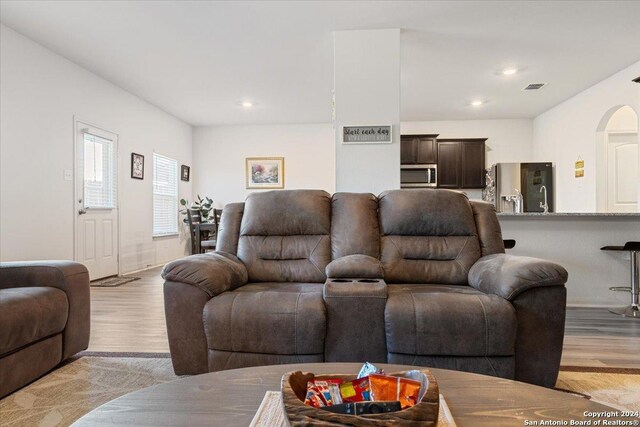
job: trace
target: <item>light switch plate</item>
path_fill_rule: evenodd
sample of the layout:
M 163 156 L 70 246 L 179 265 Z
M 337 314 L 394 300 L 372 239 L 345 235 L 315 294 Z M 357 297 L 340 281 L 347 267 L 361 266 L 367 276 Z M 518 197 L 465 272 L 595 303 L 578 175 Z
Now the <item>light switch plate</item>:
M 73 179 L 73 171 L 68 169 L 65 169 L 63 173 L 63 179 L 66 181 L 72 181 Z

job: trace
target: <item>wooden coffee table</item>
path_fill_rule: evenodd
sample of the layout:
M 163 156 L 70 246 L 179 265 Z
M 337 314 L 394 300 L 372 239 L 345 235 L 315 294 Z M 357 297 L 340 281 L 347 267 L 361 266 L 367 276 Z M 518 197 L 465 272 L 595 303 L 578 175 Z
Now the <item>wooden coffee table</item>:
M 358 363 L 309 364 L 280 365 L 229 370 L 189 377 L 133 392 L 100 406 L 77 421 L 73 426 L 208 426 L 248 426 L 268 390 L 280 390 L 280 379 L 285 372 L 298 370 L 319 373 L 357 373 L 362 365 Z M 470 426 L 524 426 L 526 421 L 557 420 L 594 420 L 585 412 L 616 412 L 613 408 L 565 393 L 514 381 L 480 375 L 441 369 L 431 369 L 448 404 L 455 421 L 459 427 Z M 389 373 L 417 368 L 410 366 L 382 364 L 376 364 Z

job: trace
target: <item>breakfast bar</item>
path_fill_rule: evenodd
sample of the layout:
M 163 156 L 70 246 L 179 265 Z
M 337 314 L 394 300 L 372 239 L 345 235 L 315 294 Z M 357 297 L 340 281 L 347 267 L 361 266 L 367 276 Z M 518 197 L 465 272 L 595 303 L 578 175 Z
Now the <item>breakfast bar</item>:
M 626 293 L 609 291 L 610 286 L 629 286 L 630 281 L 629 266 L 629 252 L 615 251 L 600 251 L 601 247 L 612 245 L 623 245 L 626 241 L 640 241 L 640 213 L 522 213 L 518 214 L 498 213 L 504 239 L 514 239 L 518 244 L 506 253 L 553 259 L 565 267 L 570 274 L 566 285 L 568 294 L 567 301 L 568 305 L 579 306 L 585 305 L 612 306 L 628 305 L 629 299 Z

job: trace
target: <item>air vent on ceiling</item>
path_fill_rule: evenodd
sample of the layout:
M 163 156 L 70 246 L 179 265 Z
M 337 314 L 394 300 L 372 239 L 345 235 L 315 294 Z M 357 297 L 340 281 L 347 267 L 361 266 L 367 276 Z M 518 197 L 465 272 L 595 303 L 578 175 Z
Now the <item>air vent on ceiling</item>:
M 545 83 L 531 83 L 529 84 L 522 89 L 526 91 L 531 90 L 538 90 L 545 86 L 547 84 Z

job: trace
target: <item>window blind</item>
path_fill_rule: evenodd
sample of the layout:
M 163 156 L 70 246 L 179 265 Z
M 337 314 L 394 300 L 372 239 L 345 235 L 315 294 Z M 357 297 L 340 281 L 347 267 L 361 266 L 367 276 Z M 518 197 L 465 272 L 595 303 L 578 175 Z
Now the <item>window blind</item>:
M 176 160 L 154 153 L 153 156 L 153 236 L 164 236 L 178 233 L 178 166 Z
M 116 208 L 117 202 L 117 174 L 113 141 L 85 132 L 84 135 L 84 148 L 82 165 L 83 169 L 82 174 L 84 182 L 84 208 L 97 209 L 112 209 Z

